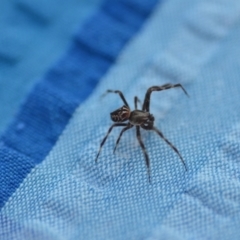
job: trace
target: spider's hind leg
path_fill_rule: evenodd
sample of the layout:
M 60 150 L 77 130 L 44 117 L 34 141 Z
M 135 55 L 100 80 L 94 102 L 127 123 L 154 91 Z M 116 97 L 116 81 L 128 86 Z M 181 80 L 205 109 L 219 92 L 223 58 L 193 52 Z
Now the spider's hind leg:
M 136 126 L 136 135 L 139 143 L 141 147 L 145 157 L 145 160 L 147 168 L 148 175 L 149 181 L 149 183 L 151 183 L 150 170 L 150 162 L 149 157 L 146 150 L 145 146 L 142 140 L 140 130 L 140 126 Z
M 153 130 L 167 143 L 175 152 L 179 157 L 181 160 L 184 166 L 186 171 L 187 171 L 187 167 L 181 155 L 176 147 L 167 139 L 165 137 L 160 130 L 159 130 L 155 127 L 153 127 L 152 130 Z

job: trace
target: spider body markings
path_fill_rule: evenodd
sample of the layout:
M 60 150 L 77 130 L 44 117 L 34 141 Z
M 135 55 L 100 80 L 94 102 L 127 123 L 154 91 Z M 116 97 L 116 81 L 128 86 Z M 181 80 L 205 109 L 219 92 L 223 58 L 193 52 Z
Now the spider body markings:
M 136 128 L 136 136 L 144 155 L 148 173 L 149 181 L 150 183 L 150 162 L 149 157 L 144 144 L 141 137 L 140 128 L 147 130 L 152 130 L 156 132 L 173 150 L 179 157 L 182 162 L 187 172 L 187 167 L 181 155 L 178 150 L 163 134 L 163 133 L 154 126 L 154 116 L 150 112 L 150 99 L 152 91 L 159 91 L 179 87 L 180 87 L 188 97 L 188 94 L 181 84 L 165 84 L 161 86 L 154 86 L 149 88 L 146 93 L 142 107 L 142 110 L 137 109 L 137 106 L 140 101 L 135 95 L 134 102 L 135 110 L 131 111 L 129 106 L 124 96 L 121 91 L 115 90 L 108 90 L 105 94 L 112 93 L 118 93 L 124 104 L 124 105 L 118 109 L 110 113 L 110 116 L 113 122 L 114 122 L 101 142 L 99 150 L 95 160 L 96 162 L 100 154 L 102 148 L 109 135 L 114 127 L 125 127 L 121 131 L 115 145 L 114 153 L 116 149 L 124 132 L 135 126 Z M 123 123 L 127 121 L 127 123 Z

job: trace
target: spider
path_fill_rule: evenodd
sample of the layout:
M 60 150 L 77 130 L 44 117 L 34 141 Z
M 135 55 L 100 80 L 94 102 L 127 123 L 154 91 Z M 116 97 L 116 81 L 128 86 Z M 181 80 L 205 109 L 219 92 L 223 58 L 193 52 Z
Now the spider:
M 101 142 L 99 150 L 95 160 L 96 163 L 102 148 L 109 135 L 114 127 L 125 127 L 121 131 L 115 145 L 114 152 L 115 153 L 117 147 L 124 132 L 130 129 L 135 126 L 136 128 L 136 136 L 144 155 L 148 173 L 149 181 L 150 183 L 150 162 L 149 157 L 144 144 L 142 140 L 140 132 L 140 128 L 147 130 L 152 130 L 156 132 L 173 150 L 178 155 L 184 166 L 187 172 L 187 167 L 181 155 L 178 150 L 163 134 L 163 133 L 154 126 L 154 116 L 150 112 L 150 99 L 152 91 L 159 91 L 179 87 L 180 87 L 188 97 L 188 94 L 181 84 L 165 84 L 161 86 L 153 86 L 148 89 L 145 95 L 144 102 L 141 110 L 137 109 L 137 105 L 140 101 L 136 95 L 134 99 L 135 110 L 131 111 L 129 106 L 122 92 L 117 90 L 108 90 L 104 95 L 111 93 L 118 93 L 124 104 L 122 107 L 110 113 L 110 116 L 113 122 L 114 122 Z M 127 121 L 127 123 L 123 123 Z

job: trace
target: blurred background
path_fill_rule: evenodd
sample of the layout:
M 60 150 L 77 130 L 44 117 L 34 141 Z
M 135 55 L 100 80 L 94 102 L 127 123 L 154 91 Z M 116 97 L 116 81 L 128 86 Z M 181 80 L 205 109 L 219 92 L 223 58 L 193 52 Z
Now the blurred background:
M 56 62 L 61 56 L 65 54 L 66 50 L 72 42 L 73 36 L 81 26 L 98 8 L 103 0 L 72 0 L 66 1 L 44 0 L 40 1 L 36 0 L 0 0 L 0 7 L 1 11 L 0 18 L 0 108 L 0 134 L 3 131 L 15 114 L 16 114 L 21 102 L 23 102 L 27 94 L 34 85 L 35 82 L 40 80 L 46 72 L 48 68 Z

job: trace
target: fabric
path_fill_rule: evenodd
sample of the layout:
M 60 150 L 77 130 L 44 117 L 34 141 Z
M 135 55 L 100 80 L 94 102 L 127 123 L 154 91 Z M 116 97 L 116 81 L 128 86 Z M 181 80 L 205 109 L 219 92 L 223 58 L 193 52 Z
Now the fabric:
M 239 189 L 240 183 L 240 114 L 237 110 L 240 102 L 239 69 L 240 64 L 238 42 L 240 35 L 240 6 L 236 0 L 226 1 L 204 0 L 202 1 L 179 0 L 173 1 L 158 2 L 153 11 L 143 4 L 142 7 L 151 13 L 145 20 L 139 32 L 130 38 L 121 50 L 115 52 L 117 61 L 96 77 L 101 78 L 89 96 L 82 99 L 78 103 L 84 100 L 75 111 L 69 112 L 69 122 L 62 125 L 63 131 L 55 132 L 56 141 L 48 145 L 48 151 L 39 148 L 35 151 L 27 145 L 29 162 L 33 160 L 37 162 L 30 167 L 31 171 L 24 179 L 20 186 L 13 189 L 1 210 L 1 239 L 239 239 L 240 201 Z M 147 88 L 154 85 L 161 85 L 168 83 L 181 83 L 189 93 L 190 98 L 186 97 L 180 88 L 152 93 L 150 109 L 155 118 L 155 124 L 180 151 L 188 167 L 187 173 L 178 157 L 154 132 L 140 131 L 151 161 L 151 184 L 149 183 L 143 155 L 136 138 L 136 132 L 133 128 L 124 134 L 114 156 L 113 149 L 120 129 L 114 129 L 105 144 L 97 163 L 94 161 L 101 142 L 111 124 L 109 113 L 123 105 L 118 95 L 112 94 L 99 98 L 108 89 L 121 90 L 132 108 L 134 95 L 138 95 L 142 102 Z M 84 47 L 94 41 L 100 55 L 110 60 L 113 55 L 107 52 L 108 48 L 101 45 L 101 40 L 97 41 L 95 36 L 88 42 L 82 34 L 81 38 Z M 70 93 L 75 91 L 66 84 L 57 88 L 71 102 Z M 130 9 L 139 9 L 140 5 L 133 1 Z M 57 117 L 52 123 L 51 131 L 58 126 Z M 13 127 L 11 125 L 3 140 L 7 139 Z M 41 130 L 30 142 L 38 141 Z M 126 28 L 117 27 L 117 33 Z M 22 160 L 19 154 L 12 158 Z M 24 148 L 18 147 L 16 155 Z M 55 75 L 47 74 L 50 79 Z M 74 77 L 70 67 L 68 71 Z M 5 161 L 10 160 L 6 154 Z M 8 145 L 16 145 L 17 141 Z M 72 63 L 76 62 L 78 54 Z M 35 92 L 40 92 L 36 87 Z M 117 15 L 113 10 L 112 14 Z
M 71 45 L 65 56 L 56 63 L 35 86 L 27 98 L 17 116 L 12 122 L 10 126 L 1 137 L 1 145 L 0 156 L 2 168 L 0 174 L 1 185 L 0 206 L 2 206 L 8 198 L 13 193 L 33 167 L 44 159 L 55 143 L 68 122 L 77 106 L 90 94 L 102 76 L 114 62 L 119 52 L 127 42 L 139 29 L 150 12 L 154 2 L 149 1 L 145 4 L 131 3 L 137 7 L 132 10 L 122 1 L 122 8 L 119 8 L 119 2 L 114 2 L 110 1 L 103 4 L 99 10 L 86 22 L 83 25 L 75 35 Z M 126 19 L 120 23 L 120 18 L 114 18 L 111 14 L 111 5 L 113 9 L 118 6 L 120 15 L 124 8 L 131 10 L 136 18 L 129 18 L 129 23 Z M 95 33 L 98 37 L 96 42 Z M 149 5 L 148 9 L 144 8 Z
M 44 0 L 40 1 L 34 0 L 0 0 L 0 7 L 1 11 L 0 22 L 0 100 L 1 105 L 0 112 L 0 133 L 4 132 L 4 130 L 18 110 L 19 105 L 23 102 L 27 94 L 33 86 L 53 63 L 64 53 L 64 49 L 68 46 L 72 39 L 72 33 L 83 24 L 88 17 L 98 8 L 102 0 L 82 1 L 72 0 L 68 1 L 58 0 L 60 1 Z

